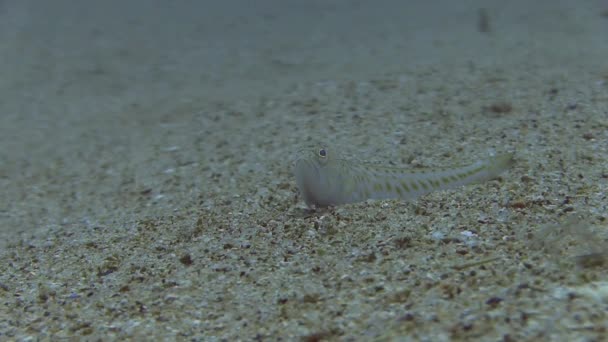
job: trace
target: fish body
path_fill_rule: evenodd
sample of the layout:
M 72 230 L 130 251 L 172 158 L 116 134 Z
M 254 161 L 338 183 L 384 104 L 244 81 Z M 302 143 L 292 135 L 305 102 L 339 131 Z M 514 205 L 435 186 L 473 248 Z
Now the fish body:
M 429 192 L 453 188 L 467 184 L 482 182 L 495 178 L 513 163 L 513 154 L 509 153 L 498 155 L 485 160 L 466 166 L 420 170 L 409 170 L 401 168 L 362 163 L 341 158 L 334 150 L 326 146 L 321 146 L 316 148 L 307 149 L 299 154 L 295 163 L 294 174 L 298 188 L 303 199 L 309 207 L 325 207 L 358 202 L 370 199 L 389 199 L 398 198 L 404 200 L 412 200 Z

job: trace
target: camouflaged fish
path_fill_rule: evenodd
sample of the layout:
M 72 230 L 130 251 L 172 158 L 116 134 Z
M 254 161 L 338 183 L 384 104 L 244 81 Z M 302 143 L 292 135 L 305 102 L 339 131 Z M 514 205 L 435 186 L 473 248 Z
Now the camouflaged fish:
M 482 182 L 495 178 L 513 163 L 513 153 L 502 154 L 467 166 L 418 170 L 409 170 L 396 167 L 390 167 L 373 164 L 362 163 L 341 158 L 338 153 L 326 145 L 303 150 L 298 153 L 295 164 L 294 172 L 299 192 L 309 208 L 333 206 L 363 201 L 370 199 L 388 199 L 399 198 L 405 200 L 411 200 L 433 191 L 448 189 L 468 184 Z

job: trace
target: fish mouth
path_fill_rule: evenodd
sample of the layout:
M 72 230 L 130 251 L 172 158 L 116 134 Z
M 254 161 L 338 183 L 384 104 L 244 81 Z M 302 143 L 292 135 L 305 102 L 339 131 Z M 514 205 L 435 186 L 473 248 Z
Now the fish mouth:
M 320 177 L 321 179 L 319 166 L 311 160 L 303 158 L 296 161 L 294 172 L 296 183 L 301 193 L 308 197 L 313 194 L 310 192 L 315 192 L 319 185 Z
M 296 178 L 303 178 L 307 179 L 311 177 L 311 171 L 318 180 L 319 176 L 319 169 L 317 165 L 313 162 L 308 159 L 304 158 L 296 159 L 295 166 L 295 172 Z
M 305 158 L 301 158 L 296 161 L 294 172 L 296 183 L 300 194 L 308 206 L 315 205 L 317 201 L 316 198 L 319 186 L 320 174 L 319 166 L 312 161 Z

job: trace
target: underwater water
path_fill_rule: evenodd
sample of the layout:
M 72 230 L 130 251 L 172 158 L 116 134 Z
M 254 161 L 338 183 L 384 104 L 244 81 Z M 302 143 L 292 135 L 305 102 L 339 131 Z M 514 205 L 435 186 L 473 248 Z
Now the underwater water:
M 607 334 L 606 217 L 608 98 L 608 1 L 394 1 L 314 0 L 147 1 L 3 0 L 0 9 L 0 340 L 82 338 L 86 339 L 293 340 L 602 340 Z M 475 163 L 503 153 L 513 153 L 515 162 L 499 178 L 446 191 L 437 184 L 436 191 L 411 201 L 389 200 L 363 201 L 315 211 L 308 210 L 294 175 L 293 165 L 304 145 L 320 151 L 329 145 L 347 159 L 377 165 L 361 170 L 401 168 L 414 172 Z M 434 185 L 407 179 L 366 189 L 381 194 Z M 366 182 L 367 171 L 355 175 Z

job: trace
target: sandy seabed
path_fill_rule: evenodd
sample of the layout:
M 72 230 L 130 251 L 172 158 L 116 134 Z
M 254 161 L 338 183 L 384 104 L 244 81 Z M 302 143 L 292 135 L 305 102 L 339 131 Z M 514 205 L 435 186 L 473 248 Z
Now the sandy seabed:
M 598 341 L 608 339 L 608 238 L 606 202 L 608 175 L 608 3 L 592 0 L 576 7 L 572 1 L 502 2 L 477 1 L 424 3 L 381 1 L 373 7 L 364 3 L 260 1 L 255 9 L 248 5 L 193 9 L 196 3 L 169 6 L 158 0 L 123 8 L 111 1 L 98 4 L 62 0 L 46 6 L 34 1 L 1 2 L 0 54 L 4 56 L 0 124 L 0 340 L 79 338 L 89 340 L 221 340 L 528 341 Z M 321 141 L 356 159 L 416 169 L 474 162 L 496 152 L 515 151 L 516 164 L 497 180 L 428 195 L 412 202 L 370 201 L 310 213 L 299 198 L 290 166 L 299 147 Z

